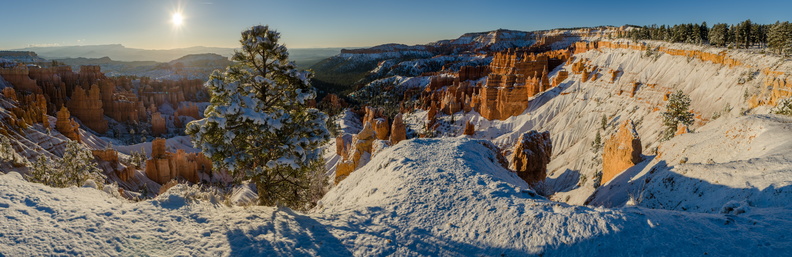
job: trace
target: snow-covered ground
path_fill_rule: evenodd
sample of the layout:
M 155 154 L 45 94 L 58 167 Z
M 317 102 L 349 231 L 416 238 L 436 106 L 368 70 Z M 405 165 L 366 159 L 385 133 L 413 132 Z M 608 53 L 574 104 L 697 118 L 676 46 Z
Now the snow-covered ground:
M 688 256 L 692 255 L 733 256 L 757 255 L 778 256 L 792 252 L 792 241 L 788 240 L 788 230 L 792 225 L 792 214 L 788 207 L 756 208 L 741 214 L 697 213 L 629 207 L 613 209 L 572 206 L 547 200 L 537 195 L 519 178 L 501 166 L 487 142 L 462 138 L 408 140 L 377 154 L 367 166 L 353 173 L 330 192 L 310 214 L 302 214 L 284 208 L 266 207 L 227 207 L 222 200 L 204 196 L 185 186 L 177 186 L 154 200 L 130 202 L 91 188 L 52 188 L 24 181 L 16 172 L 0 176 L 0 253 L 10 256 L 35 254 L 50 255 L 235 255 L 412 256 L 512 256 L 535 255 L 551 256 L 610 255 L 638 256 L 647 255 Z

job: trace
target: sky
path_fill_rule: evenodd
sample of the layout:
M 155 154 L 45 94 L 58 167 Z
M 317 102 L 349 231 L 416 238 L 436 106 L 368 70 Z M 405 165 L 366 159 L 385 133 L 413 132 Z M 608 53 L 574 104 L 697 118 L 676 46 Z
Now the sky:
M 288 0 L 229 0 L 73 0 L 69 1 L 45 0 L 0 0 L 0 49 L 14 49 L 32 46 L 51 46 L 121 44 L 127 47 L 147 49 L 169 49 L 196 46 L 221 47 L 237 47 L 241 31 L 254 25 L 268 25 L 282 33 L 281 42 L 290 48 L 357 47 L 373 46 L 386 43 L 423 44 L 440 40 L 456 38 L 465 33 L 488 31 L 502 28 L 527 31 L 567 27 L 579 27 L 632 24 L 636 25 L 698 23 L 705 21 L 710 25 L 719 22 L 734 24 L 746 19 L 761 23 L 773 23 L 778 20 L 791 20 L 792 1 L 675 0 L 665 1 L 589 1 L 568 0 L 562 1 L 444 0 L 440 1 L 426 0 Z M 181 26 L 174 26 L 171 16 L 180 11 L 184 19 Z

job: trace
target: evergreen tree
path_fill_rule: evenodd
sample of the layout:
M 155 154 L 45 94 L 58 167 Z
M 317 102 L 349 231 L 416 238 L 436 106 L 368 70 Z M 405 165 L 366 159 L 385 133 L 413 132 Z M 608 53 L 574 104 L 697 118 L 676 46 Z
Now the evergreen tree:
M 601 124 L 601 129 L 604 130 L 607 128 L 608 121 L 606 115 L 604 114 L 602 115 Z
M 713 25 L 712 29 L 709 32 L 709 36 L 708 34 L 710 44 L 721 47 L 726 46 L 727 43 L 728 25 L 723 23 L 720 23 Z
M 592 151 L 596 153 L 600 148 L 602 143 L 602 139 L 599 130 L 596 133 L 594 141 L 592 143 Z
M 98 168 L 91 151 L 76 141 L 68 140 L 67 145 L 62 158 L 54 162 L 43 155 L 39 155 L 31 168 L 32 171 L 29 180 L 55 187 L 83 186 L 89 179 L 95 181 L 97 185 L 101 185 L 105 182 L 106 178 L 101 169 Z
M 702 23 L 699 27 L 699 31 L 698 31 L 700 42 L 701 43 L 705 43 L 709 41 L 709 36 L 708 38 L 709 33 L 709 29 L 706 22 L 702 22 Z
M 663 124 L 667 127 L 663 136 L 663 140 L 667 140 L 673 137 L 679 124 L 682 124 L 688 126 L 692 125 L 694 113 L 689 112 L 690 98 L 680 90 L 670 95 L 666 107 L 666 112 L 662 112 Z
M 234 177 L 251 181 L 257 185 L 260 205 L 282 205 L 294 208 L 307 208 L 311 200 L 317 199 L 311 193 L 316 185 L 322 186 L 325 179 L 315 179 L 315 174 L 322 167 L 320 145 L 330 137 L 325 125 L 326 115 L 315 108 L 310 108 L 308 103 L 315 98 L 314 88 L 310 85 L 311 73 L 296 70 L 294 63 L 288 61 L 288 53 L 285 46 L 278 44 L 280 34 L 266 26 L 259 25 L 242 32 L 241 51 L 237 51 L 232 58 L 236 62 L 222 73 L 215 71 L 205 85 L 210 93 L 210 105 L 206 111 L 206 118 L 187 124 L 186 133 L 191 135 L 193 143 L 219 167 L 228 169 Z

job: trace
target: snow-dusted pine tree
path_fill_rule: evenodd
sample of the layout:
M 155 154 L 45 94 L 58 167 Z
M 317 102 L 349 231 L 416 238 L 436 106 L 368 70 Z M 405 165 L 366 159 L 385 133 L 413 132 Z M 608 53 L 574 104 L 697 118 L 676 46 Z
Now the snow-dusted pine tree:
M 278 44 L 279 33 L 264 26 L 259 25 L 242 32 L 241 50 L 236 52 L 232 58 L 235 63 L 223 72 L 214 72 L 205 85 L 210 93 L 210 105 L 205 112 L 206 118 L 189 123 L 186 127 L 186 133 L 191 135 L 193 143 L 219 167 L 229 170 L 237 179 L 252 180 L 257 186 L 260 205 L 281 205 L 299 209 L 306 208 L 315 196 L 311 194 L 316 185 L 324 183 L 325 179 L 314 179 L 315 172 L 319 172 L 322 166 L 319 146 L 329 138 L 329 133 L 325 126 L 326 115 L 309 104 L 315 97 L 314 88 L 310 85 L 311 73 L 297 70 L 294 64 L 288 61 L 288 53 L 285 46 Z
M 43 155 L 39 155 L 32 166 L 31 171 L 30 181 L 42 183 L 54 187 L 83 186 L 88 180 L 92 180 L 98 185 L 103 185 L 106 179 L 101 169 L 98 168 L 91 151 L 76 141 L 69 140 L 62 158 L 53 162 L 53 161 Z
M 692 126 L 694 114 L 689 112 L 690 98 L 680 90 L 679 90 L 669 95 L 668 102 L 666 106 L 666 111 L 662 113 L 663 123 L 666 128 L 662 139 L 667 140 L 673 137 L 680 123 L 687 126 Z

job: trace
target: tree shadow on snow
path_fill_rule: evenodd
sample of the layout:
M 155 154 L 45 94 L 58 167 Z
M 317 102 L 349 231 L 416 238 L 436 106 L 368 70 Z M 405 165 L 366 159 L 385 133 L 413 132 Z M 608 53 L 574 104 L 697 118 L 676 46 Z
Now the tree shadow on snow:
M 328 231 L 324 225 L 310 217 L 296 213 L 285 207 L 273 212 L 270 220 L 267 224 L 247 229 L 239 228 L 230 230 L 226 233 L 231 249 L 231 256 L 349 256 L 354 255 L 345 248 L 341 241 Z
M 652 166 L 648 167 L 654 156 L 640 163 L 622 172 L 606 185 L 601 186 L 588 200 L 585 204 L 606 207 L 617 207 L 624 206 L 630 199 L 636 205 L 648 208 L 692 212 L 721 213 L 732 213 L 735 208 L 766 207 L 780 207 L 785 208 L 789 206 L 787 199 L 792 199 L 792 186 L 777 187 L 773 184 L 761 189 L 750 185 L 750 181 L 747 182 L 746 187 L 737 188 L 687 176 L 680 171 L 674 166 L 670 166 L 664 161 L 658 162 Z M 705 166 L 700 168 L 706 169 L 709 164 L 692 163 L 686 165 Z M 642 172 L 648 168 L 648 172 Z

